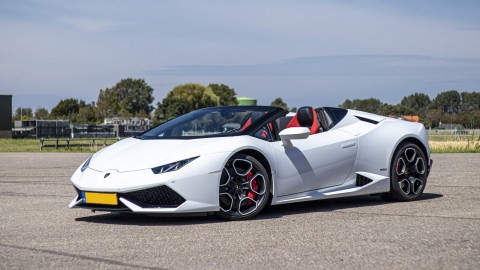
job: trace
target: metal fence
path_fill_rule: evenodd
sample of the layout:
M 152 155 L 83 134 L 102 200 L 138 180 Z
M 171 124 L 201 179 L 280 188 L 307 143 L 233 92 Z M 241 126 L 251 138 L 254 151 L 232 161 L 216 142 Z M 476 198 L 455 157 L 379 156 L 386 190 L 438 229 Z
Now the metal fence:
M 102 124 L 98 125 L 94 124 L 72 124 L 68 121 L 58 120 L 35 120 L 31 121 L 16 121 L 13 130 L 13 138 L 62 138 L 122 138 L 135 136 L 144 132 L 149 126 L 141 126 L 109 125 Z
M 429 140 L 436 141 L 449 141 L 468 140 L 475 141 L 480 140 L 480 129 L 429 129 L 427 132 L 428 138 Z
M 58 120 L 34 120 L 32 121 L 15 121 L 14 126 L 12 130 L 12 138 L 41 138 L 43 137 L 48 138 L 65 138 L 70 137 L 71 131 L 70 121 Z
M 119 133 L 115 131 L 115 126 L 113 125 L 101 125 L 79 124 L 74 124 L 76 125 L 71 125 L 72 129 L 71 130 L 71 138 L 111 138 L 120 137 L 116 135 Z

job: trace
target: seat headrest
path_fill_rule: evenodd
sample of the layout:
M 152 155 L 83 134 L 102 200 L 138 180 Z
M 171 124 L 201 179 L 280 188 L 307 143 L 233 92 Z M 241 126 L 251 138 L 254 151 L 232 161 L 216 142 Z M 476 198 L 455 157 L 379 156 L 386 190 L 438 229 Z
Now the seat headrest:
M 297 119 L 299 124 L 304 127 L 308 126 L 312 126 L 313 122 L 313 108 L 309 106 L 304 106 L 306 107 L 300 107 L 297 111 Z

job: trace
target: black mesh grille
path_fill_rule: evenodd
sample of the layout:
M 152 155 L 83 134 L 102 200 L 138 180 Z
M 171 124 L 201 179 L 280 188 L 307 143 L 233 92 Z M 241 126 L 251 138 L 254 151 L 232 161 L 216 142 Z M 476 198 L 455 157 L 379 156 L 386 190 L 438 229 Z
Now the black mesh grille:
M 185 202 L 185 199 L 180 195 L 167 186 L 161 186 L 127 193 L 119 194 L 119 197 L 122 197 L 142 207 L 147 207 L 151 208 L 158 207 L 169 207 L 173 208 L 178 206 Z
M 363 186 L 373 181 L 373 180 L 361 175 L 357 174 L 356 181 L 356 186 Z

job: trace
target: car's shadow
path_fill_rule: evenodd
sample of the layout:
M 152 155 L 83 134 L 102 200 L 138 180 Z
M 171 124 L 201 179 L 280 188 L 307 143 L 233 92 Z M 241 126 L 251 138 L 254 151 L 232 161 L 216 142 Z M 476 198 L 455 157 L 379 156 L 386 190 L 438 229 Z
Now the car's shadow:
M 265 209 L 252 221 L 278 218 L 289 215 L 294 215 L 317 212 L 328 212 L 345 209 L 352 209 L 362 207 L 375 206 L 389 204 L 402 203 L 400 202 L 389 202 L 384 200 L 377 196 L 368 196 L 362 196 L 314 201 L 290 204 L 270 206 Z M 205 224 L 216 223 L 225 221 L 214 216 L 152 216 L 123 213 L 106 213 L 76 218 L 75 221 L 94 223 L 125 225 L 150 226 L 171 226 L 199 224 Z M 419 200 L 420 201 L 435 199 L 443 197 L 443 194 L 429 193 L 424 193 Z
M 316 212 L 329 212 L 347 209 L 353 209 L 357 208 L 390 204 L 407 203 L 409 202 L 399 202 L 385 201 L 379 196 L 364 195 L 366 196 L 360 196 L 343 198 L 331 199 L 290 204 L 270 206 L 263 211 L 256 219 L 264 219 L 277 218 L 288 215 L 293 215 Z M 443 197 L 443 194 L 429 193 L 425 193 L 416 201 L 424 201 Z

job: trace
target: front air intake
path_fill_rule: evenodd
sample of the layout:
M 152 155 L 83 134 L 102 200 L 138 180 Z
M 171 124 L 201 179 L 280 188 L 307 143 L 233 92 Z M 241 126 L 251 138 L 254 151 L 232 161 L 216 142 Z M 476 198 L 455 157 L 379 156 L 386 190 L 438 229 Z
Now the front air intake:
M 371 179 L 366 177 L 359 174 L 357 174 L 356 181 L 356 186 L 363 186 L 368 184 L 372 182 L 373 180 Z
M 185 202 L 185 199 L 180 195 L 169 187 L 164 185 L 152 188 L 125 193 L 119 193 L 118 196 L 124 198 L 141 207 L 148 208 L 155 208 L 159 207 L 172 208 L 178 207 L 180 205 Z

